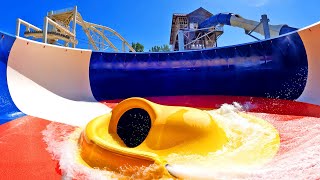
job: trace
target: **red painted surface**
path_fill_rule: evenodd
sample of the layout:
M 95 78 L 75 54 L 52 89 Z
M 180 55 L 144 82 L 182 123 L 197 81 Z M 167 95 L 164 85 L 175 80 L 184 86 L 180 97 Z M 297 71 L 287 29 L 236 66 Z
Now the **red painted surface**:
M 61 176 L 58 171 L 57 162 L 52 160 L 50 155 L 46 150 L 46 145 L 43 141 L 43 137 L 41 133 L 50 122 L 50 121 L 28 116 L 20 118 L 0 126 L 0 152 L 1 156 L 0 163 L 0 179 L 32 179 L 43 180 L 54 179 L 61 179 Z M 273 119 L 280 123 L 275 123 L 275 125 L 279 130 L 282 135 L 280 122 L 289 121 L 301 120 L 303 116 L 307 116 L 320 117 L 320 107 L 318 106 L 290 101 L 266 99 L 258 98 L 238 97 L 212 96 L 179 96 L 177 97 L 159 97 L 147 98 L 155 102 L 168 105 L 179 105 L 196 107 L 201 108 L 217 108 L 224 103 L 231 103 L 235 101 L 241 103 L 241 104 L 250 103 L 249 111 L 254 112 L 262 112 L 271 114 L 273 115 L 267 115 L 269 119 Z M 103 102 L 110 107 L 114 107 L 119 100 L 116 101 Z M 304 132 L 293 132 L 291 136 L 299 135 Z M 284 153 L 288 150 L 282 147 L 279 153 Z M 281 139 L 281 141 L 287 141 L 289 137 Z M 315 120 L 319 120 L 319 118 L 314 118 Z M 72 128 L 71 126 L 67 128 Z
M 0 126 L 0 152 L 1 156 L 0 165 L 0 179 L 20 180 L 25 179 L 35 180 L 46 179 L 46 180 L 53 179 L 61 179 L 61 176 L 57 172 L 55 168 L 57 163 L 51 159 L 50 154 L 46 150 L 46 144 L 42 141 L 43 137 L 41 133 L 46 127 L 50 122 L 42 119 L 27 116 L 12 121 Z

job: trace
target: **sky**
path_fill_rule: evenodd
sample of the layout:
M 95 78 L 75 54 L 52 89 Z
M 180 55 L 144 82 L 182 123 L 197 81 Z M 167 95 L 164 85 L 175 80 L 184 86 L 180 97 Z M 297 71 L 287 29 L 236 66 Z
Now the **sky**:
M 122 0 L 92 0 L 88 1 L 82 0 L 31 0 L 27 1 L 17 0 L 5 0 L 0 3 L 1 8 L 0 15 L 0 31 L 8 32 L 15 35 L 16 23 L 16 19 L 20 18 L 41 28 L 43 27 L 43 18 L 48 11 L 63 9 L 77 5 L 82 17 L 87 21 L 107 26 L 119 32 L 129 43 L 134 42 L 139 42 L 145 46 L 145 51 L 148 51 L 153 46 L 158 45 L 169 44 L 170 32 L 172 17 L 172 13 L 189 13 L 198 8 L 202 7 L 214 14 L 222 12 L 229 12 L 238 14 L 245 18 L 258 21 L 260 20 L 262 14 L 267 14 L 270 20 L 270 24 L 287 24 L 293 27 L 300 28 L 320 21 L 320 0 L 217 0 Z M 254 39 L 244 34 L 244 30 L 239 28 L 224 26 L 225 32 L 218 42 L 220 46 L 236 44 L 253 41 Z M 88 46 L 80 43 L 81 48 L 85 48 Z M 84 34 L 78 33 L 81 39 Z M 80 32 L 81 28 L 77 27 Z

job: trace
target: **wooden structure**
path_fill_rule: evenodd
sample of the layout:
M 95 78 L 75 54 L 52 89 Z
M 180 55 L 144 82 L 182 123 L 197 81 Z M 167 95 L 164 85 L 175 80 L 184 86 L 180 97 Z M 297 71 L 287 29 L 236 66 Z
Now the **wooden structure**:
M 223 34 L 223 30 L 222 26 L 218 26 L 205 29 L 198 29 L 198 25 L 204 21 L 212 16 L 213 14 L 201 7 L 188 14 L 181 14 L 177 13 L 173 14 L 172 21 L 170 39 L 170 44 L 173 50 L 179 50 L 179 44 L 178 37 L 179 31 L 183 31 L 184 39 L 184 49 L 188 50 L 197 49 L 203 49 L 217 46 L 217 40 L 219 36 Z
M 120 51 L 125 52 L 127 47 L 128 51 L 135 52 L 135 51 L 127 41 L 118 33 L 114 30 L 108 27 L 100 25 L 85 21 L 77 9 L 77 5 L 76 7 L 55 11 L 50 11 L 44 19 L 44 23 L 43 30 L 27 22 L 20 19 L 17 20 L 17 24 L 16 35 L 19 36 L 20 32 L 20 25 L 26 25 L 26 31 L 24 32 L 24 36 L 29 37 L 36 39 L 42 39 L 43 43 L 55 44 L 59 44 L 58 41 L 62 41 L 64 42 L 63 46 L 69 47 L 70 43 L 74 49 L 78 43 L 76 36 L 76 29 L 77 25 L 81 26 L 88 39 L 88 42 L 92 49 L 95 50 L 104 51 L 110 48 L 116 52 Z M 116 47 L 112 41 L 110 40 L 110 36 L 113 36 L 118 39 L 122 42 L 122 47 Z

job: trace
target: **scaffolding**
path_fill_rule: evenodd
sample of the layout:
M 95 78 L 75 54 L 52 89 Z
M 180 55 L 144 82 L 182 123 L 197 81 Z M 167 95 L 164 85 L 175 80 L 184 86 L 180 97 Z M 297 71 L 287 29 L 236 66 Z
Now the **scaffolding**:
M 60 45 L 67 47 L 71 45 L 74 49 L 78 43 L 78 40 L 76 34 L 76 29 L 77 25 L 80 25 L 88 39 L 88 43 L 93 50 L 101 51 L 105 51 L 109 49 L 115 52 L 120 52 L 118 51 L 126 52 L 127 48 L 131 52 L 135 52 L 131 45 L 117 32 L 111 28 L 101 25 L 88 22 L 83 19 L 81 15 L 78 11 L 77 6 L 74 7 L 55 11 L 51 11 L 46 14 L 48 15 L 44 17 L 44 24 L 42 29 L 31 24 L 21 19 L 17 19 L 16 35 L 19 36 L 20 32 L 21 25 L 23 25 L 27 28 L 24 34 L 25 37 L 29 37 L 35 39 L 41 39 L 45 43 Z M 121 41 L 121 47 L 117 47 L 109 38 L 115 38 Z M 65 42 L 62 44 L 58 44 L 59 41 Z
M 179 47 L 179 50 L 187 50 L 204 49 L 208 48 L 217 47 L 218 46 L 217 42 L 219 37 L 223 34 L 223 26 L 217 26 L 213 27 L 200 29 L 198 29 L 180 30 L 179 32 L 183 34 L 183 40 L 178 45 L 183 44 L 183 47 Z M 181 37 L 182 36 L 178 34 L 179 41 Z
M 204 49 L 208 48 L 217 47 L 217 42 L 219 37 L 223 34 L 224 30 L 222 25 L 213 26 L 209 28 L 203 28 L 201 29 L 198 27 L 200 23 L 212 16 L 213 14 L 201 7 L 188 14 L 184 14 L 178 13 L 173 14 L 172 21 L 170 40 L 170 45 L 172 45 L 172 50 L 176 51 Z

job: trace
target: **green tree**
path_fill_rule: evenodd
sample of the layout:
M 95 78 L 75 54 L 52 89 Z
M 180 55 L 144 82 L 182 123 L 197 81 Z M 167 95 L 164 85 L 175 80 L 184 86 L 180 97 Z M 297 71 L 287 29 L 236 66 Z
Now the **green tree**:
M 162 50 L 163 52 L 167 52 L 171 50 L 170 49 L 169 45 L 166 44 L 162 46 Z
M 155 46 L 151 48 L 151 52 L 159 52 L 161 48 L 159 46 Z
M 132 43 L 132 48 L 135 49 L 136 52 L 144 52 L 144 46 L 141 44 L 137 42 L 138 43 Z
M 162 46 L 156 46 L 152 47 L 150 51 L 153 52 L 166 52 L 170 51 L 169 45 L 166 45 L 166 44 Z

